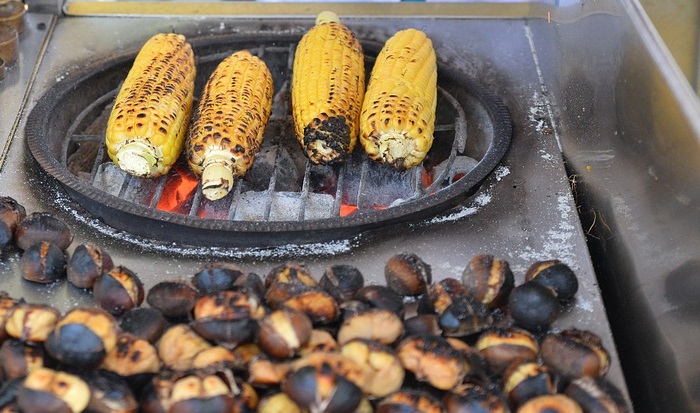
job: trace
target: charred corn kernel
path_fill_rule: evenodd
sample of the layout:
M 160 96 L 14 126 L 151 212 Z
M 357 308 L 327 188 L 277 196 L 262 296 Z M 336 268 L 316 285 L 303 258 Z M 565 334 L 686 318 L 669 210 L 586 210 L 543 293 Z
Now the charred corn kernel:
M 360 141 L 369 157 L 382 163 L 391 165 L 401 171 L 408 169 L 421 163 L 432 145 L 437 98 L 437 67 L 435 53 L 430 39 L 421 31 L 414 29 L 401 30 L 387 41 L 377 58 L 371 74 L 363 104 L 360 122 Z
M 196 72 L 193 50 L 183 35 L 175 34 L 157 34 L 146 42 L 139 52 L 118 94 L 108 122 L 106 133 L 106 144 L 109 156 L 115 164 L 128 173 L 140 177 L 154 177 L 166 174 L 180 155 L 182 148 L 193 102 L 194 84 Z
M 264 61 L 244 50 L 235 53 L 223 60 L 212 74 L 204 88 L 186 143 L 186 151 L 190 167 L 196 174 L 201 175 L 203 196 L 211 200 L 220 199 L 230 192 L 235 178 L 242 177 L 252 165 L 256 154 L 259 150 L 263 139 L 264 130 L 271 113 L 273 93 L 273 83 L 272 76 Z
M 352 151 L 356 143 L 359 130 L 359 117 L 365 86 L 364 56 L 361 45 L 350 30 L 339 22 L 338 16 L 331 12 L 323 12 L 316 18 L 316 25 L 302 38 L 297 47 L 294 59 L 292 89 L 292 104 L 296 135 L 305 153 L 311 162 L 317 164 L 329 164 L 343 161 Z

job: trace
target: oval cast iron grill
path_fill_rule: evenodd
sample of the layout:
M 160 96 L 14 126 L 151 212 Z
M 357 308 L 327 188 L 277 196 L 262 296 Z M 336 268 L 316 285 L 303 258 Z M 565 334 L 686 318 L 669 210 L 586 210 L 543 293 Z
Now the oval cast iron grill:
M 41 168 L 58 181 L 74 200 L 90 213 L 112 227 L 162 243 L 175 242 L 181 245 L 245 248 L 311 243 L 350 238 L 367 231 L 374 231 L 430 217 L 456 206 L 472 195 L 498 164 L 509 147 L 512 131 L 510 115 L 501 101 L 465 75 L 438 62 L 439 93 L 434 144 L 422 166 L 400 173 L 369 160 L 358 143 L 351 159 L 344 166 L 322 167 L 307 162 L 294 136 L 288 97 L 294 51 L 299 36 L 280 35 L 264 38 L 221 36 L 215 39 L 190 39 L 197 57 L 196 97 L 217 64 L 233 51 L 245 48 L 265 60 L 273 74 L 275 97 L 271 119 L 267 126 L 262 151 L 269 151 L 273 160 L 262 172 L 264 188 L 257 188 L 248 175 L 262 175 L 251 170 L 247 176 L 238 180 L 228 196 L 214 204 L 202 197 L 199 184 L 176 212 L 164 211 L 158 207 L 168 180 L 177 179 L 176 172 L 154 180 L 134 178 L 118 170 L 106 156 L 103 133 L 114 98 L 133 61 L 135 52 L 99 61 L 57 83 L 41 98 L 28 117 L 27 140 L 30 151 Z M 287 177 L 285 165 L 300 164 L 297 190 L 279 189 L 281 179 Z M 369 74 L 373 60 L 382 45 L 372 42 L 363 42 Z M 367 199 L 367 192 L 381 198 L 398 191 L 401 197 L 377 208 L 377 199 Z M 352 205 L 357 211 L 347 216 L 340 216 L 343 204 Z M 74 156 L 84 168 L 76 172 L 72 162 Z M 191 175 L 181 158 L 181 171 Z M 424 182 L 425 173 L 432 174 L 432 182 Z

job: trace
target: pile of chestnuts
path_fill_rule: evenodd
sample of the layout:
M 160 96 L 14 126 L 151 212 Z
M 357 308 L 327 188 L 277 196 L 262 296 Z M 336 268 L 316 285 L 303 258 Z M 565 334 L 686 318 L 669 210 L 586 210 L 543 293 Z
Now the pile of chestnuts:
M 0 291 L 0 412 L 184 413 L 189 412 L 389 413 L 408 412 L 628 412 L 622 393 L 605 378 L 611 360 L 598 335 L 574 328 L 552 331 L 549 325 L 572 304 L 579 285 L 575 273 L 565 264 L 556 260 L 535 262 L 526 273 L 524 283 L 518 286 L 507 262 L 487 254 L 471 258 L 460 279 L 445 278 L 433 283 L 431 267 L 415 254 L 402 253 L 389 258 L 385 267 L 386 285 L 367 285 L 361 271 L 349 264 L 330 265 L 318 279 L 302 263 L 290 262 L 278 265 L 262 277 L 230 262 L 208 263 L 186 280 L 163 280 L 146 291 L 137 274 L 122 266 L 115 266 L 107 253 L 95 245 L 79 245 L 68 260 L 65 250 L 73 237 L 47 215 L 26 214 L 19 204 L 5 197 L 0 200 L 0 237 L 22 249 L 21 274 L 27 280 L 43 283 L 65 277 L 75 286 L 91 290 L 98 307 L 76 307 L 63 314 L 48 305 L 29 303 Z M 65 264 L 47 265 L 49 254 L 64 256 Z

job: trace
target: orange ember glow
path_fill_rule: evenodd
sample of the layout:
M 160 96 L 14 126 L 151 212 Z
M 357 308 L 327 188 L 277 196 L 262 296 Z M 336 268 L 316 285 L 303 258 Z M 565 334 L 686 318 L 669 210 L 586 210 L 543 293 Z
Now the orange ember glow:
M 190 208 L 186 205 L 188 200 L 192 198 L 199 182 L 198 178 L 190 171 L 185 167 L 177 164 L 173 169 L 174 173 L 171 172 L 167 179 L 165 187 L 156 207 L 159 210 L 178 213 L 188 213 Z

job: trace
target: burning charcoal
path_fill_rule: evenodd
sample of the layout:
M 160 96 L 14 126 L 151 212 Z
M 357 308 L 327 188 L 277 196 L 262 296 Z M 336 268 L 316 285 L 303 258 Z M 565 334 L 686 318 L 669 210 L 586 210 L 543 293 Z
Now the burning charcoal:
M 67 262 L 66 253 L 55 244 L 43 241 L 32 245 L 26 249 L 20 258 L 20 271 L 23 278 L 29 281 L 46 284 L 58 281 L 66 276 L 66 268 Z
M 160 310 L 165 317 L 176 318 L 186 318 L 194 306 L 197 296 L 197 291 L 188 284 L 181 281 L 163 281 L 156 284 L 149 289 L 146 299 L 147 303 L 153 308 Z
M 70 366 L 81 368 L 88 368 L 95 367 L 100 364 L 108 352 L 112 350 L 116 344 L 118 327 L 112 316 L 104 310 L 95 308 L 74 308 L 67 313 L 59 320 L 54 329 L 47 338 L 45 344 L 46 351 L 55 359 Z
M 302 201 L 298 192 L 275 192 L 270 195 L 271 199 L 270 220 L 275 221 L 295 221 L 299 220 L 299 212 L 302 207 Z
M 388 287 L 400 295 L 409 296 L 417 296 L 423 294 L 428 286 L 432 281 L 431 267 L 415 254 L 400 253 L 391 257 L 387 262 L 385 268 L 385 277 Z
M 69 282 L 79 288 L 85 288 L 89 289 L 93 287 L 95 281 L 102 273 L 110 271 L 114 266 L 110 255 L 97 245 L 92 243 L 78 245 L 75 249 L 67 264 L 66 273 Z
M 119 320 L 119 325 L 124 332 L 130 333 L 147 340 L 151 343 L 155 343 L 167 328 L 167 321 L 161 312 L 155 308 L 145 307 L 135 307 L 122 314 Z
M 3 195 L 0 199 L 0 251 L 13 240 L 16 229 L 19 224 L 26 216 L 26 209 L 14 199 Z
M 247 191 L 249 192 L 242 192 L 237 202 L 234 219 L 236 221 L 263 221 L 265 218 L 265 211 L 267 206 L 270 201 L 270 196 L 268 192 Z
M 119 196 L 120 192 L 125 180 L 130 178 L 129 177 L 128 173 L 124 171 L 110 161 L 99 165 L 93 183 L 96 188 L 115 196 Z
M 25 250 L 34 244 L 43 241 L 54 243 L 61 249 L 65 251 L 73 240 L 73 233 L 66 223 L 48 213 L 36 212 L 29 215 L 20 222 L 15 233 L 16 240 L 16 244 L 20 249 Z
M 281 191 L 298 192 L 301 188 L 301 175 L 288 151 L 284 148 L 279 146 L 272 146 L 262 149 L 256 156 L 255 161 L 252 167 L 245 176 L 245 180 L 253 191 L 264 191 L 268 189 L 270 180 L 273 175 L 275 176 L 275 191 Z
M 135 273 L 123 266 L 118 266 L 108 272 L 101 275 L 96 281 L 93 287 L 93 294 L 97 304 L 114 315 L 119 316 L 132 308 L 137 307 L 143 302 L 144 296 L 144 291 L 143 284 Z
M 307 197 L 306 202 L 304 205 L 304 218 L 305 220 L 329 218 L 334 214 L 333 208 L 335 199 L 332 195 L 324 194 L 319 194 L 310 192 Z
M 496 258 L 491 255 L 477 255 L 470 260 L 462 275 L 462 281 L 470 295 L 471 295 L 492 309 L 500 307 L 506 304 L 508 297 L 514 286 L 514 276 L 507 261 Z
M 123 198 L 137 204 L 149 206 L 156 195 L 161 180 L 155 179 L 133 179 L 132 177 L 129 181 L 122 195 Z
M 224 290 L 229 290 L 234 288 L 234 284 L 239 277 L 246 273 L 237 265 L 223 262 L 214 262 L 206 265 L 193 276 L 191 281 L 194 287 L 202 294 L 209 294 Z
M 23 382 L 17 394 L 17 403 L 23 413 L 78 413 L 83 412 L 89 403 L 91 395 L 89 387 L 85 381 L 74 375 L 45 368 L 39 368 L 31 373 Z

